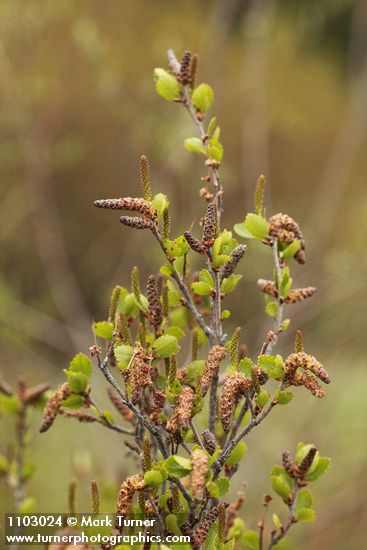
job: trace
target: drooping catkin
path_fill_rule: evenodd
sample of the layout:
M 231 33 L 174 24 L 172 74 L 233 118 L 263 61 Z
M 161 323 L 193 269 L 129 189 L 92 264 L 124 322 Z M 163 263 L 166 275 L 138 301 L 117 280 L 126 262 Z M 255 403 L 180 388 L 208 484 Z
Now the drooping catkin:
M 99 491 L 97 483 L 94 479 L 91 482 L 91 493 L 92 509 L 92 513 L 95 514 L 99 514 L 100 512 L 100 502 Z
M 208 456 L 202 449 L 196 448 L 191 453 L 191 461 L 192 465 L 191 478 L 191 489 L 193 498 L 200 500 L 203 498 L 204 490 L 206 482 L 206 477 L 208 472 L 209 464 Z
M 149 319 L 152 325 L 156 327 L 159 326 L 163 319 L 162 312 L 162 308 L 157 290 L 157 283 L 156 278 L 153 274 L 148 277 L 147 288 L 146 288 L 148 304 L 149 312 Z
M 116 285 L 113 290 L 111 295 L 110 304 L 109 310 L 108 321 L 114 324 L 115 324 L 115 319 L 117 307 L 119 300 L 121 292 L 121 287 L 117 285 Z
M 121 216 L 120 221 L 122 224 L 139 230 L 148 229 L 152 230 L 154 228 L 154 224 L 151 220 L 139 217 Z
M 170 419 L 167 424 L 167 431 L 175 433 L 181 429 L 185 429 L 189 427 L 189 423 L 191 418 L 195 397 L 195 393 L 193 389 L 188 386 L 184 386 L 181 390 L 179 394 L 176 407 Z
M 133 404 L 137 404 L 142 397 L 146 387 L 152 387 L 153 384 L 151 376 L 151 357 L 148 355 L 143 347 L 139 342 L 135 342 L 133 357 L 131 361 L 130 369 L 131 375 L 131 400 Z
M 315 457 L 317 450 L 315 447 L 311 447 L 302 461 L 296 468 L 296 472 L 298 477 L 304 477 L 311 466 Z
M 23 398 L 23 402 L 28 405 L 32 405 L 37 403 L 37 402 L 40 398 L 50 387 L 48 383 L 41 383 L 37 385 L 30 388 L 26 388 L 24 392 Z
M 191 52 L 187 51 L 185 51 L 182 58 L 181 62 L 180 73 L 180 80 L 183 85 L 186 85 L 191 83 Z
M 83 423 L 93 423 L 98 421 L 98 418 L 96 417 L 80 411 L 70 411 L 63 409 L 65 408 L 60 407 L 58 413 L 59 414 L 65 417 L 70 418 L 74 418 L 80 422 Z
M 195 531 L 193 532 L 191 540 L 191 544 L 194 549 L 199 548 L 206 540 L 211 526 L 215 522 L 219 515 L 220 505 L 215 505 L 204 517 Z M 229 505 L 226 503 L 221 504 L 226 507 Z
M 200 254 L 205 254 L 207 250 L 207 249 L 202 242 L 192 235 L 190 231 L 186 231 L 185 230 L 184 235 L 191 249 L 196 252 Z
M 239 356 L 239 347 L 240 337 L 242 329 L 241 327 L 237 327 L 235 330 L 230 343 L 230 355 L 231 363 L 233 367 L 237 368 L 238 364 Z
M 221 503 L 219 504 L 218 525 L 218 537 L 220 542 L 223 543 L 225 542 L 226 528 L 226 509 L 228 505 L 229 504 Z
M 107 390 L 108 395 L 111 402 L 114 406 L 115 408 L 120 414 L 127 422 L 132 422 L 134 419 L 134 415 L 130 409 L 123 402 L 115 392 L 112 387 L 108 387 Z
M 213 346 L 210 350 L 206 361 L 203 375 L 201 381 L 201 386 L 202 396 L 205 396 L 208 390 L 213 379 L 218 372 L 220 366 L 220 362 L 224 360 L 227 354 L 227 350 L 221 346 Z
M 59 411 L 60 406 L 60 402 L 64 400 L 70 396 L 71 391 L 67 383 L 65 383 L 58 387 L 56 391 L 52 394 L 47 403 L 44 410 L 43 417 L 39 431 L 42 433 L 47 431 L 52 425 Z
M 202 438 L 203 444 L 207 452 L 211 455 L 213 455 L 215 451 L 218 446 L 218 443 L 214 435 L 210 430 L 206 429 L 202 434 Z
M 140 178 L 144 199 L 149 202 L 151 201 L 152 197 L 150 179 L 150 174 L 149 163 L 148 158 L 143 154 L 140 158 Z
M 294 257 L 298 262 L 302 264 L 306 262 L 305 253 L 305 243 L 304 238 L 299 226 L 295 220 L 286 214 L 279 213 L 272 216 L 269 220 L 269 234 L 277 238 L 280 243 L 286 244 L 290 244 L 297 240 L 300 240 L 300 247 Z
M 214 203 L 209 203 L 207 206 L 207 210 L 204 221 L 203 233 L 202 242 L 207 251 L 213 244 L 216 236 L 217 224 L 217 219 L 216 208 Z
M 236 373 L 227 378 L 223 386 L 220 402 L 220 417 L 223 429 L 226 433 L 230 430 L 232 418 L 234 413 L 238 398 L 251 388 L 252 382 L 245 377 L 243 373 Z
M 316 287 L 308 286 L 310 287 L 298 288 L 294 288 L 289 291 L 286 297 L 282 297 L 281 300 L 284 303 L 289 304 L 293 304 L 314 296 L 317 291 Z M 278 298 L 278 291 L 274 282 L 269 280 L 259 279 L 257 283 L 258 288 L 263 292 L 273 297 Z
M 231 253 L 230 260 L 223 265 L 221 275 L 221 279 L 230 277 L 234 272 L 238 264 L 243 257 L 247 249 L 246 245 L 238 245 Z
M 284 368 L 286 373 L 291 375 L 293 373 L 299 368 L 310 371 L 322 381 L 327 384 L 330 383 L 330 378 L 326 370 L 322 364 L 314 357 L 303 352 L 300 352 L 289 355 L 285 361 Z
M 144 490 L 145 486 L 144 478 L 142 474 L 136 474 L 129 477 L 122 482 L 118 495 L 116 507 L 116 514 L 122 515 L 124 516 L 128 515 L 132 502 L 135 493 Z
M 254 197 L 254 204 L 255 212 L 258 216 L 263 214 L 263 203 L 265 187 L 266 180 L 264 175 L 260 175 L 257 181 Z
M 164 393 L 162 390 L 158 389 L 154 392 L 153 401 L 150 417 L 151 421 L 156 425 L 158 425 L 161 423 L 160 416 L 163 410 L 165 403 L 166 398 Z
M 155 221 L 157 217 L 157 212 L 150 203 L 146 200 L 141 198 L 125 197 L 126 198 L 110 199 L 101 199 L 94 201 L 94 205 L 99 208 L 115 209 L 120 210 L 126 210 L 135 212 L 139 213 L 153 221 Z

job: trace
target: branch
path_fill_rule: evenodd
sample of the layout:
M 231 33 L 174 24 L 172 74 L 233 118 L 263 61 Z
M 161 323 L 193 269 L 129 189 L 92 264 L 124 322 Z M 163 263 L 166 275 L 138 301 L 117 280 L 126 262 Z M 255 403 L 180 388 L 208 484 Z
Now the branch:
M 282 538 L 284 538 L 287 533 L 291 527 L 296 521 L 295 516 L 295 507 L 296 509 L 298 495 L 300 488 L 295 479 L 294 486 L 293 495 L 291 504 L 289 508 L 289 512 L 287 521 L 285 525 L 277 535 L 272 534 L 270 543 L 267 550 L 269 550 L 275 546 Z

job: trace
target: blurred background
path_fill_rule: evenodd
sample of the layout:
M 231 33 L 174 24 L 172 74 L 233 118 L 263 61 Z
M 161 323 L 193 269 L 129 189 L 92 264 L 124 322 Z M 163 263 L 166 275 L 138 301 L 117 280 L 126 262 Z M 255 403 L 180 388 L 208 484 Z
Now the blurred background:
M 230 228 L 252 209 L 252 194 L 259 173 L 267 176 L 267 213 L 286 212 L 300 223 L 306 238 L 308 264 L 293 267 L 296 286 L 317 285 L 318 293 L 314 299 L 288 308 L 293 323 L 279 350 L 289 354 L 296 327 L 304 331 L 306 349 L 326 365 L 333 380 L 321 402 L 301 389 L 288 409 L 279 409 L 248 438 L 249 453 L 236 481 L 246 482 L 248 494 L 242 514 L 248 528 L 255 528 L 262 513 L 262 496 L 270 487 L 268 472 L 285 449 L 293 450 L 299 440 L 311 442 L 334 461 L 329 473 L 315 485 L 316 523 L 293 527 L 288 548 L 354 550 L 365 546 L 365 469 L 367 450 L 366 349 L 367 265 L 366 242 L 367 220 L 367 3 L 363 0 L 216 0 L 173 2 L 167 0 L 101 1 L 2 0 L 0 7 L 0 235 L 1 256 L 0 299 L 1 373 L 11 383 L 23 372 L 32 384 L 47 380 L 54 386 L 64 380 L 63 369 L 78 350 L 86 353 L 91 342 L 90 320 L 104 320 L 111 288 L 116 284 L 129 285 L 131 266 L 140 265 L 142 278 L 158 269 L 162 260 L 148 233 L 129 230 L 118 223 L 118 215 L 92 208 L 94 198 L 136 195 L 139 191 L 138 160 L 141 153 L 150 157 L 153 188 L 169 195 L 175 234 L 188 228 L 204 211 L 198 195 L 202 162 L 183 150 L 183 139 L 196 134 L 185 112 L 177 104 L 164 102 L 155 92 L 152 77 L 153 67 L 166 66 L 165 51 L 172 46 L 180 56 L 185 48 L 200 54 L 199 80 L 213 85 L 216 96 L 212 114 L 218 116 L 225 152 L 221 173 L 225 190 L 224 224 Z M 49 433 L 32 437 L 32 457 L 38 468 L 28 491 L 37 498 L 39 511 L 61 511 L 65 506 L 68 480 L 75 476 L 80 480 L 79 511 L 88 511 L 88 484 L 93 477 L 103 486 L 105 509 L 111 508 L 118 482 L 130 471 L 121 437 L 98 426 L 87 426 L 60 417 Z M 251 241 L 240 271 L 245 274 L 238 291 L 227 305 L 232 311 L 228 332 L 241 323 L 252 358 L 271 323 L 263 311 L 263 298 L 256 289 L 257 277 L 272 277 L 270 250 Z M 2 448 L 11 437 L 12 426 L 1 419 L 0 442 Z M 9 512 L 13 507 L 11 495 L 0 487 L 0 508 Z M 97 393 L 104 400 L 105 382 L 96 375 Z M 33 426 L 38 427 L 39 414 L 35 414 Z

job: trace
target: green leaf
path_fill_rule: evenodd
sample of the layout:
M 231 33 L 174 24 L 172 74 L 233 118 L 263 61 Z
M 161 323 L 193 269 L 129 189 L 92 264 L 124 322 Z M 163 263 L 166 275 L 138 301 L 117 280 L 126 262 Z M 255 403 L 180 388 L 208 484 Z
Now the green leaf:
M 277 514 L 273 513 L 272 516 L 273 523 L 276 529 L 280 529 L 282 526 L 281 520 Z
M 239 282 L 242 278 L 242 274 L 233 274 L 228 277 L 229 278 L 224 278 L 221 284 L 221 291 L 225 294 L 227 294 L 231 292 L 235 289 Z
M 247 445 L 242 441 L 243 442 L 239 442 L 236 446 L 231 452 L 226 462 L 228 466 L 233 466 L 239 463 L 243 458 L 246 454 L 248 449 Z
M 35 512 L 36 508 L 36 500 L 32 497 L 26 497 L 21 503 L 18 510 L 20 514 L 31 514 Z
M 251 376 L 251 372 L 252 370 L 253 364 L 252 360 L 246 357 L 246 358 L 241 359 L 239 363 L 238 364 L 238 370 L 244 374 L 249 377 Z
M 166 276 L 171 276 L 174 271 L 172 266 L 169 264 L 165 264 L 160 267 L 160 273 Z
M 214 130 L 217 122 L 217 117 L 212 117 L 210 121 L 207 130 L 207 134 L 211 135 Z
M 253 239 L 255 237 L 246 229 L 245 222 L 241 222 L 234 225 L 234 232 L 241 237 L 249 239 Z
M 312 444 L 304 444 L 303 442 L 299 442 L 301 443 L 298 443 L 296 452 L 295 459 L 296 464 L 300 464 L 302 461 L 306 456 L 311 449 L 312 448 L 316 446 Z M 313 465 L 314 465 L 317 453 L 316 454 L 314 458 Z
M 19 410 L 19 402 L 16 396 L 9 396 L 0 394 L 0 412 L 4 414 L 13 414 L 18 412 Z
M 313 509 L 309 508 L 301 508 L 297 511 L 296 511 L 295 515 L 298 521 L 303 522 L 311 522 L 315 521 L 316 517 L 315 512 Z
M 157 92 L 160 96 L 169 101 L 171 101 L 179 97 L 180 89 L 180 85 L 177 81 L 175 77 L 162 68 L 156 68 L 154 71 L 155 84 Z
M 165 467 L 169 475 L 176 477 L 183 477 L 189 474 L 192 468 L 191 462 L 189 459 L 176 455 L 172 455 L 165 460 Z
M 274 318 L 277 316 L 278 312 L 278 306 L 277 302 L 270 300 L 272 301 L 268 301 L 265 306 L 265 311 L 270 317 Z
M 131 360 L 132 356 L 134 352 L 132 346 L 123 344 L 124 345 L 119 345 L 114 348 L 114 353 L 116 358 L 118 362 L 118 365 L 120 369 L 126 369 L 129 364 Z
M 74 394 L 72 394 L 66 399 L 60 402 L 61 406 L 73 409 L 78 409 L 84 405 L 84 400 L 83 396 Z
M 271 476 L 271 484 L 274 491 L 285 500 L 290 496 L 291 490 L 292 489 L 290 485 L 286 480 L 284 476 L 280 475 L 278 476 Z
M 222 312 L 221 316 L 222 320 L 228 319 L 230 317 L 231 313 L 228 309 L 224 309 Z
M 185 139 L 184 143 L 184 147 L 186 151 L 195 153 L 200 154 L 206 155 L 206 150 L 204 144 L 203 144 L 201 139 L 196 137 L 193 137 Z
M 155 195 L 152 201 L 152 205 L 156 210 L 158 214 L 158 219 L 160 220 L 162 219 L 164 210 L 169 206 L 169 201 L 167 198 L 167 196 L 162 193 L 157 193 L 159 194 Z
M 311 492 L 307 489 L 304 489 L 299 492 L 297 499 L 295 511 L 297 512 L 299 510 L 303 508 L 311 508 L 313 504 L 313 496 Z
M 155 355 L 159 357 L 166 358 L 178 353 L 180 349 L 178 342 L 176 337 L 172 335 L 167 334 L 158 338 L 154 343 Z
M 173 240 L 165 239 L 163 243 L 165 249 L 170 257 L 174 258 L 182 256 L 188 252 L 189 246 L 184 236 L 182 235 Z
M 95 322 L 92 327 L 95 335 L 105 340 L 111 340 L 113 335 L 114 329 L 114 325 L 110 322 L 106 321 L 102 321 L 100 322 Z
M 223 545 L 223 550 L 234 550 L 235 546 L 235 539 L 233 538 L 229 540 Z
M 283 332 L 288 330 L 290 323 L 290 319 L 284 319 L 280 326 L 280 331 L 282 331 Z
M 207 149 L 209 157 L 220 162 L 222 161 L 224 150 L 223 145 L 218 141 L 214 139 L 210 139 L 208 143 L 208 147 Z
M 206 295 L 210 295 L 212 288 L 210 285 L 202 281 L 198 281 L 200 282 L 196 282 L 192 283 L 191 288 L 196 295 L 201 295 L 205 296 Z
M 91 376 L 93 367 L 92 366 L 91 360 L 85 354 L 81 353 L 75 355 L 69 365 L 69 371 L 76 372 L 80 372 L 87 376 L 88 378 Z
M 210 529 L 207 537 L 204 544 L 204 550 L 218 550 L 218 541 L 219 543 L 218 536 L 218 527 L 216 523 L 214 523 L 211 527 Z
M 160 472 L 156 470 L 150 470 L 144 473 L 144 480 L 147 485 L 155 488 L 162 484 L 163 480 L 162 476 Z
M 168 530 L 174 534 L 178 535 L 180 534 L 180 530 L 177 521 L 177 515 L 172 513 L 166 516 L 165 521 L 166 526 Z
M 206 269 L 202 269 L 200 272 L 199 276 L 199 280 L 211 286 L 212 287 L 214 287 L 215 284 L 212 276 L 208 270 Z
M 282 360 L 280 355 L 275 357 L 268 355 L 262 355 L 258 357 L 258 366 L 270 377 L 277 380 L 284 378 L 284 369 Z
M 83 393 L 86 391 L 88 384 L 88 377 L 80 372 L 75 372 L 64 370 L 67 377 L 68 384 L 72 392 L 77 393 Z
M 216 482 L 210 482 L 207 487 L 207 489 L 211 498 L 215 498 L 216 499 L 220 497 L 219 487 L 218 486 Z
M 246 548 L 250 550 L 258 550 L 259 548 L 259 535 L 256 531 L 250 530 L 249 530 L 244 533 L 243 540 Z
M 297 252 L 300 248 L 301 244 L 301 240 L 295 240 L 290 244 L 282 251 L 282 255 L 285 260 L 287 260 L 293 257 Z
M 194 90 L 192 94 L 192 101 L 195 107 L 201 111 L 205 112 L 209 110 L 213 102 L 214 98 L 214 94 L 213 90 L 210 85 L 204 83 L 197 86 Z
M 263 408 L 269 400 L 269 398 L 270 396 L 268 391 L 266 390 L 261 390 L 256 396 L 256 401 L 257 403 L 260 408 Z
M 277 390 L 274 397 L 279 405 L 286 405 L 291 402 L 294 396 L 292 392 L 287 391 Z
M 185 335 L 184 331 L 179 327 L 177 326 L 170 326 L 165 330 L 164 334 L 172 335 L 173 336 L 177 339 L 179 340 L 183 338 Z
M 328 457 L 320 457 L 317 465 L 315 469 L 309 473 L 307 474 L 306 479 L 310 481 L 314 481 L 321 477 L 328 469 L 332 460 Z
M 230 529 L 228 533 L 228 538 L 232 538 L 239 539 L 242 535 L 245 529 L 245 525 L 242 519 L 238 517 L 234 520 L 233 526 Z
M 250 213 L 246 215 L 245 223 L 245 227 L 250 234 L 255 238 L 262 240 L 268 235 L 269 231 L 269 224 L 265 218 L 257 214 Z
M 229 491 L 230 487 L 230 482 L 228 478 L 224 477 L 221 477 L 217 479 L 217 483 L 216 481 L 219 491 L 219 496 L 223 496 Z
M 203 374 L 205 366 L 205 360 L 195 360 L 190 363 L 186 368 L 187 368 L 187 374 L 185 379 L 189 381 L 194 382 L 197 378 L 199 375 Z

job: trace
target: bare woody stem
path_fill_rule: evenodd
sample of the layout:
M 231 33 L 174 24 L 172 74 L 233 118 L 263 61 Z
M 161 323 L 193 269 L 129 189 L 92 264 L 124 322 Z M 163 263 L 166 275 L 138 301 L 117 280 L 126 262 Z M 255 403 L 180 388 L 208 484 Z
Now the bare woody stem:
M 291 504 L 289 508 L 289 512 L 287 522 L 278 534 L 272 534 L 270 542 L 266 550 L 270 550 L 283 538 L 284 538 L 287 533 L 295 522 L 296 521 L 295 516 L 295 511 L 297 502 L 298 495 L 300 488 L 295 480 L 294 487 Z

